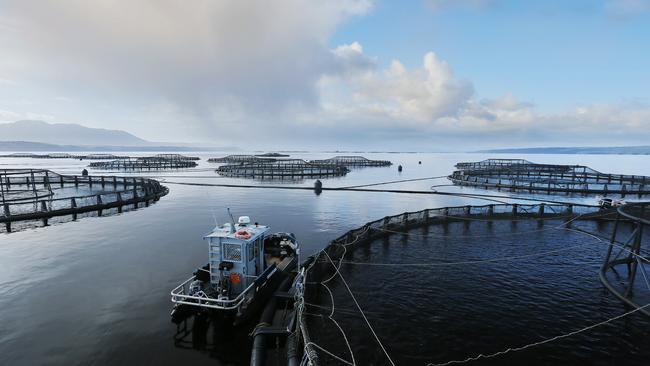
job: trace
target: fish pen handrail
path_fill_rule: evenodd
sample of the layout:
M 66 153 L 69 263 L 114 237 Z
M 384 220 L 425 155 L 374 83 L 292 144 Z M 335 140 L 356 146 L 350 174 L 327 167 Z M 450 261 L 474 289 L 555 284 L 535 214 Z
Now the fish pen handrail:
M 356 167 L 368 167 L 372 166 L 376 167 L 381 166 L 388 166 L 392 165 L 392 162 L 387 160 L 371 160 L 366 158 L 362 156 L 336 156 L 328 159 L 314 160 L 309 161 L 314 164 L 331 165 L 337 166 Z
M 620 206 L 617 210 L 618 216 L 608 247 L 607 253 L 599 273 L 600 282 L 612 293 L 627 304 L 649 316 L 650 310 L 635 302 L 632 298 L 634 287 L 637 277 L 642 277 L 646 285 L 650 291 L 650 282 L 646 267 L 650 265 L 650 257 L 642 251 L 644 233 L 650 225 L 650 202 L 635 202 Z M 626 281 L 615 269 L 622 265 L 627 267 L 628 277 Z M 633 227 L 630 233 L 621 233 L 620 227 L 625 223 Z M 607 274 L 610 270 L 616 274 L 616 285 L 609 281 Z M 619 236 L 625 240 L 618 240 Z
M 253 155 L 228 155 L 228 156 L 217 158 L 209 158 L 207 161 L 210 163 L 243 163 L 263 161 L 273 161 L 277 160 L 273 157 L 265 157 Z
M 12 231 L 11 223 L 25 221 L 42 220 L 44 225 L 48 225 L 48 220 L 54 217 L 67 216 L 72 216 L 74 221 L 79 213 L 96 212 L 101 216 L 102 210 L 117 208 L 120 213 L 124 207 L 133 205 L 135 209 L 142 201 L 147 206 L 152 202 L 156 201 L 169 192 L 168 188 L 153 179 L 131 177 L 62 175 L 46 170 L 15 169 L 17 170 L 0 170 L 0 190 L 1 196 L 0 224 L 4 222 L 7 233 Z M 16 187 L 26 187 L 22 191 L 29 192 L 21 197 L 10 197 L 6 194 L 12 190 L 19 191 Z M 38 186 L 51 193 L 47 195 L 29 194 Z M 81 187 L 91 188 L 87 194 L 74 194 Z M 57 197 L 58 191 L 74 193 Z M 92 192 L 93 187 L 97 187 L 96 191 Z
M 91 162 L 88 167 L 97 169 L 114 170 L 152 170 L 175 169 L 192 168 L 197 166 L 196 160 L 200 159 L 197 157 L 191 157 L 175 154 L 160 154 L 153 156 L 122 159 L 109 161 Z
M 108 154 L 80 154 L 58 153 L 41 154 L 27 153 L 14 153 L 10 154 L 6 154 L 0 155 L 0 158 L 23 158 L 46 159 L 67 159 L 90 160 L 97 160 L 120 159 L 128 159 L 131 157 L 127 156 Z
M 571 220 L 582 219 L 595 219 L 601 217 L 606 213 L 610 214 L 616 212 L 612 209 L 605 211 L 599 206 L 564 204 L 514 204 L 493 204 L 476 206 L 468 205 L 428 209 L 412 212 L 406 212 L 396 215 L 388 216 L 369 222 L 362 226 L 348 231 L 332 241 L 323 249 L 310 257 L 302 265 L 304 270 L 299 272 L 296 281 L 296 314 L 298 318 L 298 326 L 303 342 L 303 351 L 311 365 L 320 365 L 320 352 L 337 357 L 315 343 L 311 335 L 304 315 L 305 305 L 310 303 L 308 299 L 313 295 L 314 285 L 322 283 L 318 280 L 324 278 L 332 279 L 338 272 L 338 268 L 332 268 L 334 262 L 341 264 L 350 245 L 366 243 L 374 239 L 395 233 L 401 230 L 440 223 L 474 220 L 478 221 L 499 219 L 524 220 L 563 218 Z
M 602 173 L 585 166 L 571 165 L 536 164 L 523 160 L 514 160 L 494 161 L 494 158 L 479 162 L 460 163 L 456 164 L 457 170 L 447 177 L 456 185 L 499 189 L 504 189 L 534 192 L 559 193 L 607 194 L 619 194 L 623 196 L 627 194 L 636 194 L 641 195 L 650 194 L 650 177 L 634 175 L 610 174 Z
M 269 160 L 244 163 L 223 165 L 217 168 L 216 172 L 221 175 L 231 177 L 270 178 L 322 177 L 337 176 L 341 176 L 346 174 L 350 171 L 345 167 L 320 164 L 316 164 L 299 159 L 278 159 L 274 160 Z

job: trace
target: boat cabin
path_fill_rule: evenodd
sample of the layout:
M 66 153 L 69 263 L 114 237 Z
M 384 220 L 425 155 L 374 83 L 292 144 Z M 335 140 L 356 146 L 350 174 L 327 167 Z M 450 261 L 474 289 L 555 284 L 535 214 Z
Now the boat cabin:
M 215 228 L 213 232 L 203 238 L 208 241 L 209 255 L 209 261 L 210 283 L 217 285 L 227 279 L 230 284 L 230 292 L 237 294 L 250 285 L 266 268 L 266 264 L 264 256 L 264 239 L 269 232 L 271 228 L 255 223 L 251 225 L 249 216 L 243 216 L 238 218 L 238 223 L 233 226 L 229 223 Z

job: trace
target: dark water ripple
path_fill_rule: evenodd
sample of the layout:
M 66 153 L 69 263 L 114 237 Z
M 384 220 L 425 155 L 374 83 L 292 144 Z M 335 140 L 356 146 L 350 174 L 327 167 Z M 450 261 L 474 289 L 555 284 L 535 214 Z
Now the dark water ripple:
M 581 244 L 579 249 L 508 261 L 433 267 L 391 266 L 372 266 L 357 264 L 344 264 L 341 271 L 394 361 L 402 365 L 437 363 L 463 359 L 483 353 L 489 354 L 568 333 L 621 314 L 629 310 L 603 288 L 598 279 L 598 270 L 602 262 L 605 245 L 580 233 L 561 230 L 540 231 L 533 234 L 515 234 L 540 229 L 540 222 L 450 224 L 447 229 L 433 225 L 427 232 L 420 229 L 411 231 L 412 236 L 396 235 L 356 248 L 347 260 L 358 262 L 391 263 L 416 263 L 451 262 L 495 258 L 544 252 Z M 633 314 L 627 317 L 577 335 L 525 350 L 471 363 L 481 365 L 519 364 L 536 365 L 647 365 L 650 352 L 650 319 L 640 314 Z M 355 307 L 344 286 L 338 280 L 330 284 L 334 293 L 336 307 L 351 311 L 336 313 L 335 318 L 345 329 L 358 364 L 389 364 L 361 316 L 354 313 Z M 333 330 L 317 340 L 342 355 L 347 353 L 338 333 L 324 322 L 323 326 Z M 573 226 L 607 235 L 611 230 L 611 225 L 580 221 Z M 637 301 L 644 304 L 650 301 L 650 291 L 643 284 L 637 283 Z M 475 239 L 466 236 L 492 233 L 494 237 Z M 558 221 L 547 221 L 541 228 L 557 226 Z

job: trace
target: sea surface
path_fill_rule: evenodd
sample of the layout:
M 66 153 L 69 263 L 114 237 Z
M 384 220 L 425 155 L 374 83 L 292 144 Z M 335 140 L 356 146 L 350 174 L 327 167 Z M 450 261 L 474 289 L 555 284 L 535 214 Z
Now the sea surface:
M 189 153 L 202 158 L 197 168 L 171 172 L 120 173 L 90 170 L 91 174 L 150 176 L 160 180 L 170 188 L 170 193 L 152 206 L 110 216 L 84 218 L 76 221 L 0 234 L 0 365 L 171 365 L 199 363 L 218 365 L 241 362 L 241 358 L 226 354 L 237 347 L 212 351 L 182 347 L 173 341 L 178 328 L 170 322 L 169 291 L 192 274 L 193 270 L 207 261 L 207 244 L 201 239 L 215 224 L 229 221 L 226 208 L 230 208 L 235 216 L 245 215 L 276 230 L 296 233 L 304 255 L 314 254 L 343 232 L 384 216 L 436 207 L 495 203 L 490 201 L 454 196 L 376 192 L 325 191 L 319 195 L 310 190 L 294 190 L 216 187 L 209 184 L 235 184 L 313 187 L 314 180 L 292 181 L 264 181 L 218 177 L 207 158 L 225 156 L 227 152 Z M 426 364 L 492 352 L 571 331 L 628 311 L 599 285 L 596 269 L 605 249 L 599 245 L 560 260 L 561 265 L 543 260 L 524 260 L 506 265 L 491 266 L 483 265 L 451 270 L 391 272 L 367 268 L 357 269 L 350 284 L 370 313 L 381 316 L 376 325 L 382 335 L 393 334 L 386 346 L 401 364 Z M 450 175 L 456 162 L 481 160 L 489 157 L 522 158 L 541 163 L 582 164 L 606 173 L 650 175 L 650 156 L 614 155 L 508 155 L 416 153 L 363 153 L 367 158 L 392 160 L 392 167 L 354 169 L 344 177 L 322 179 L 324 187 L 340 187 L 409 179 Z M 597 329 L 576 341 L 560 341 L 519 352 L 516 358 L 495 358 L 484 364 L 550 364 L 647 365 L 650 343 L 649 320 L 637 315 Z M 0 158 L 0 168 L 44 168 L 66 174 L 79 174 L 88 162 L 66 159 Z M 463 258 L 450 241 L 450 252 L 440 252 L 443 244 L 412 241 L 407 245 L 396 243 L 400 253 L 363 259 L 389 261 L 423 259 L 445 254 Z M 452 186 L 443 178 L 369 187 L 431 191 L 453 192 L 508 195 L 513 193 Z M 501 244 L 511 249 L 516 245 L 529 254 L 536 245 L 551 246 L 580 239 L 564 236 L 555 241 L 525 235 Z M 459 240 L 457 244 L 472 247 L 470 258 L 502 254 L 499 240 Z M 350 327 L 354 346 L 361 352 L 377 352 L 365 328 Z M 558 195 L 551 199 L 595 204 L 595 197 Z M 292 157 L 319 159 L 341 154 L 333 153 L 293 153 Z M 366 357 L 367 362 L 383 364 L 385 359 Z M 393 256 L 403 252 L 411 256 Z

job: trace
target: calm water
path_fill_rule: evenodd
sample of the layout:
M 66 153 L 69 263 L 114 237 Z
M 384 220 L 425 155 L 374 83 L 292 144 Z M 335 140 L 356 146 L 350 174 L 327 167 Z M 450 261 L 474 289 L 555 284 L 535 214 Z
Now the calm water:
M 485 204 L 490 202 L 447 196 L 352 192 L 325 192 L 319 196 L 310 191 L 272 190 L 185 186 L 171 183 L 179 182 L 267 184 L 261 182 L 217 177 L 205 158 L 226 155 L 222 153 L 199 154 L 203 159 L 198 168 L 189 171 L 144 174 L 169 181 L 170 194 L 148 208 L 108 217 L 88 218 L 73 222 L 0 235 L 0 364 L 15 365 L 51 364 L 56 365 L 151 364 L 160 365 L 210 361 L 214 364 L 221 364 L 214 353 L 174 347 L 173 338 L 177 328 L 169 321 L 169 291 L 207 259 L 207 248 L 201 237 L 213 227 L 215 219 L 220 222 L 227 220 L 225 208 L 230 207 L 236 215 L 249 215 L 252 219 L 272 226 L 274 231 L 294 231 L 300 240 L 304 254 L 314 253 L 343 232 L 374 219 L 403 212 L 450 205 Z M 601 320 L 624 308 L 608 299 L 605 311 L 592 296 L 605 296 L 594 274 L 584 280 L 562 282 L 568 294 L 579 294 L 580 298 L 565 297 L 548 300 L 550 289 L 557 285 L 557 274 L 547 276 L 544 263 L 527 269 L 539 274 L 532 279 L 524 276 L 527 283 L 540 283 L 547 291 L 530 291 L 507 298 L 491 295 L 495 288 L 514 288 L 520 271 L 510 272 L 508 266 L 500 266 L 498 272 L 483 268 L 481 277 L 471 271 L 454 273 L 443 302 L 434 286 L 416 286 L 417 278 L 388 278 L 376 270 L 367 281 L 367 290 L 374 289 L 370 283 L 384 283 L 382 299 L 404 283 L 417 291 L 418 309 L 427 309 L 427 316 L 451 307 L 457 308 L 455 322 L 445 317 L 445 337 L 433 330 L 426 330 L 427 341 L 393 342 L 390 351 L 438 355 L 437 361 L 475 353 L 464 344 L 477 338 L 487 345 L 481 351 L 498 350 L 507 343 L 501 336 L 522 332 L 522 324 L 532 324 L 526 340 L 555 334 L 551 330 L 540 333 L 554 323 L 561 332 Z M 489 157 L 478 154 L 362 154 L 368 157 L 393 161 L 393 167 L 354 170 L 345 177 L 324 180 L 324 186 L 344 186 L 449 174 L 456 162 L 480 160 Z M 610 156 L 544 155 L 520 156 L 502 155 L 498 157 L 521 157 L 543 163 L 585 164 L 603 172 L 650 175 L 650 156 Z M 0 168 L 27 167 L 49 168 L 60 173 L 79 173 L 87 162 L 70 160 L 0 159 Z M 608 348 L 607 342 L 594 344 L 587 342 L 577 345 L 580 354 L 589 354 L 614 360 L 614 355 L 633 353 L 632 344 Z M 559 363 L 568 352 L 566 347 L 549 345 L 527 352 L 519 361 L 550 353 L 547 359 Z M 394 313 L 379 327 L 418 325 L 411 304 L 404 313 Z M 428 190 L 432 184 L 447 185 L 446 179 L 395 184 L 387 187 Z M 628 328 L 609 327 L 592 333 L 592 337 L 611 339 L 626 334 Z M 548 303 L 544 311 L 518 311 L 505 314 L 494 309 L 510 309 L 515 302 L 520 310 L 541 302 Z M 553 306 L 571 308 L 580 303 L 582 310 L 566 313 L 552 313 Z M 483 190 L 441 186 L 437 190 L 487 193 Z M 470 298 L 461 286 L 451 286 L 461 280 L 474 285 Z M 474 328 L 483 313 L 491 316 L 489 326 Z M 294 154 L 306 158 L 326 158 L 336 154 Z M 272 183 L 312 186 L 313 180 Z M 491 252 L 493 243 L 475 241 L 474 245 Z M 560 199 L 596 202 L 594 198 L 554 197 Z M 366 279 L 352 285 L 363 294 Z M 357 333 L 358 340 L 367 339 L 367 330 Z M 569 353 L 568 360 L 586 360 Z M 647 332 L 641 334 L 643 340 L 650 345 Z M 401 174 L 397 172 L 396 164 L 405 166 Z M 518 245 L 532 245 L 522 239 Z M 484 308 L 489 301 L 494 308 Z M 403 358 L 404 365 L 413 359 Z M 594 251 L 595 261 L 601 253 Z M 445 279 L 445 272 L 436 275 Z

